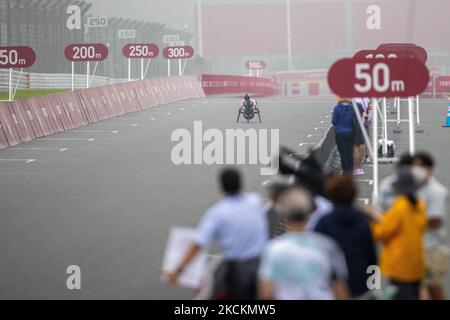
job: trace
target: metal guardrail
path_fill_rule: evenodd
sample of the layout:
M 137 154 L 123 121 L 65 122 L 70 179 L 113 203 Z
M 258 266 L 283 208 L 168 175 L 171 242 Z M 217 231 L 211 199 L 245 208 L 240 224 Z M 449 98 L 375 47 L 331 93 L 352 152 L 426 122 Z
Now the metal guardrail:
M 22 74 L 18 71 L 14 70 L 12 80 L 13 87 L 17 87 L 18 90 L 35 89 L 70 89 L 72 82 L 72 74 L 51 74 L 22 72 Z M 117 79 L 101 76 L 93 76 L 92 86 L 96 87 L 111 84 L 127 82 L 129 79 Z M 4 69 L 0 69 L 0 91 L 8 91 L 9 85 L 9 70 Z M 81 89 L 86 87 L 86 75 L 80 74 L 75 74 L 75 89 Z

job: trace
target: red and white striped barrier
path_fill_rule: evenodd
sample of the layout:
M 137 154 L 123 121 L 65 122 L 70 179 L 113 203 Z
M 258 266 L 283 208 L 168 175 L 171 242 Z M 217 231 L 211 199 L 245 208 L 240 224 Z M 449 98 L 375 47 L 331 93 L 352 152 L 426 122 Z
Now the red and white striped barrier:
M 254 94 L 265 95 L 274 95 L 278 93 L 278 89 L 275 81 L 269 78 L 244 76 L 220 75 L 214 75 L 202 74 L 202 86 L 206 95 L 235 94 L 241 94 L 247 92 Z
M 4 104 L 0 104 L 0 150 L 17 144 L 75 128 L 132 112 L 138 111 L 158 105 L 175 102 L 184 99 L 205 97 L 200 81 L 196 77 L 190 76 L 182 77 L 170 77 L 153 79 L 99 87 L 60 94 L 36 97 Z

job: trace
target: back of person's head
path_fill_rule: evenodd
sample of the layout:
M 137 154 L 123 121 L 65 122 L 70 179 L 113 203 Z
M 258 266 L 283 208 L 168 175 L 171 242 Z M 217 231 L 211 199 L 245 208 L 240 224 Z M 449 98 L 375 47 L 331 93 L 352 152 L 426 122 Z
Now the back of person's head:
M 398 172 L 396 179 L 393 183 L 393 187 L 396 194 L 406 196 L 411 203 L 415 206 L 418 201 L 417 193 L 421 186 L 424 173 L 420 172 L 420 170 L 425 171 L 422 169 L 416 170 L 411 167 L 401 167 Z
M 237 169 L 233 168 L 225 168 L 220 174 L 220 180 L 221 188 L 224 193 L 228 195 L 234 195 L 238 194 L 241 190 L 241 177 L 240 173 Z
M 302 187 L 296 186 L 290 188 L 283 193 L 280 197 L 279 202 L 279 213 L 282 218 L 287 222 L 296 223 L 301 223 L 306 222 L 308 218 L 315 208 L 312 194 L 306 189 Z
M 292 186 L 292 182 L 287 178 L 284 176 L 282 176 L 277 175 L 266 181 L 264 185 L 267 193 L 270 198 L 273 202 L 276 202 L 282 193 L 284 192 Z
M 325 184 L 325 194 L 328 199 L 332 202 L 337 205 L 348 206 L 352 205 L 357 195 L 358 191 L 353 179 L 351 175 L 341 175 L 343 176 L 334 175 L 327 180 Z
M 426 169 L 431 170 L 434 168 L 434 158 L 429 153 L 425 152 L 417 152 L 412 158 L 412 164 L 415 165 L 423 167 Z
M 397 169 L 399 169 L 406 166 L 411 166 L 413 162 L 413 155 L 412 157 L 410 153 L 404 153 L 400 158 L 398 163 L 397 164 Z

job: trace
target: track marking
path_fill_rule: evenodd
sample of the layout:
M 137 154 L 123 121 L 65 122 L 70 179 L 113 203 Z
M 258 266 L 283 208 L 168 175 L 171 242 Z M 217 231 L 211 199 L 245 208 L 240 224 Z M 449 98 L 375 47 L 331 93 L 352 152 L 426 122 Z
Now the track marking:
M 315 145 L 318 143 L 300 143 L 299 146 L 301 147 L 305 145 Z
M 370 201 L 370 199 L 368 198 L 359 198 L 356 200 L 361 201 L 366 205 L 369 205 Z
M 321 136 L 323 135 L 315 134 L 310 134 L 306 137 L 309 138 L 316 136 Z
M 84 141 L 91 142 L 95 141 L 95 138 L 81 139 L 83 138 L 42 138 L 44 139 L 39 139 L 39 141 Z
M 120 132 L 117 130 L 112 131 L 102 130 L 75 130 L 71 132 L 78 133 L 111 133 L 116 134 Z
M 37 160 L 33 159 L 0 159 L 1 162 L 25 162 L 26 164 L 31 163 Z
M 373 185 L 373 180 L 371 179 L 358 179 L 354 181 L 361 182 L 365 182 L 369 184 L 369 185 Z
M 314 130 L 325 129 L 327 129 L 327 127 L 315 127 Z
M 95 124 L 98 126 L 113 126 L 111 127 L 122 126 L 128 127 L 130 126 L 135 127 L 139 126 L 139 124 L 133 123 L 127 123 L 111 124 L 107 124 L 103 123 L 101 124 Z
M 170 116 L 172 114 L 170 113 L 166 113 L 167 116 Z
M 60 152 L 65 152 L 69 150 L 69 148 L 26 148 L 19 147 L 15 147 L 7 149 L 12 151 L 17 150 L 22 150 L 29 151 L 27 150 L 36 151 L 51 151 L 56 150 Z

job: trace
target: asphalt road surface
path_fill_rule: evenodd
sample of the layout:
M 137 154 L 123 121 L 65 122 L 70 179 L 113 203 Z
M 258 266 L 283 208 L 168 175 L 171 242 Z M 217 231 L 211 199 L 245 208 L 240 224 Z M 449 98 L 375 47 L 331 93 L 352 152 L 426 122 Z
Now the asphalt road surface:
M 217 165 L 174 165 L 171 159 L 171 152 L 176 143 L 171 141 L 173 131 L 180 128 L 188 129 L 193 134 L 194 121 L 202 120 L 204 130 L 211 128 L 222 130 L 239 128 L 279 129 L 281 144 L 303 153 L 320 140 L 329 124 L 329 115 L 334 102 L 330 100 L 297 100 L 275 97 L 260 100 L 263 122 L 236 123 L 238 99 L 224 97 L 190 100 L 162 106 L 112 119 L 30 142 L 0 152 L 0 299 L 188 299 L 192 297 L 192 291 L 163 284 L 160 280 L 160 270 L 167 237 L 171 226 L 195 226 L 206 209 L 220 198 L 216 177 L 222 167 Z M 438 177 L 445 185 L 450 186 L 448 166 L 450 155 L 445 148 L 449 130 L 441 128 L 447 106 L 444 101 L 424 102 L 422 118 L 425 133 L 418 137 L 418 147 L 432 151 L 438 159 Z M 262 182 L 268 178 L 260 175 L 260 165 L 242 165 L 246 190 L 262 191 Z M 66 287 L 66 268 L 70 265 L 80 265 L 82 276 L 82 290 L 69 291 Z M 399 149 L 406 150 L 407 130 L 398 137 Z M 362 181 L 362 198 L 370 198 L 370 183 Z M 386 166 L 382 171 L 385 176 L 391 169 Z M 370 180 L 370 167 L 366 177 L 360 178 Z

